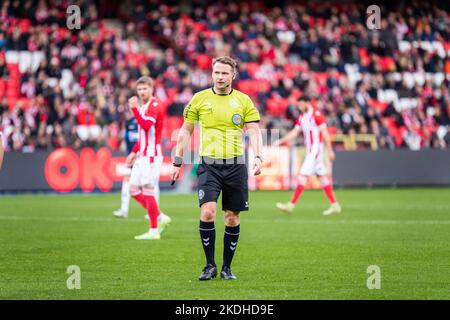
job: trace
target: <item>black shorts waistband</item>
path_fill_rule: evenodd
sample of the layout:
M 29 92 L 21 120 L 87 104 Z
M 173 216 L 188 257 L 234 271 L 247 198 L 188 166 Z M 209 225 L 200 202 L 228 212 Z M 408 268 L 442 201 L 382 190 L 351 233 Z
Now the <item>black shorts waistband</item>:
M 202 161 L 201 162 L 205 164 L 245 164 L 245 156 L 242 155 L 237 157 L 226 159 L 220 159 L 203 156 L 201 158 Z

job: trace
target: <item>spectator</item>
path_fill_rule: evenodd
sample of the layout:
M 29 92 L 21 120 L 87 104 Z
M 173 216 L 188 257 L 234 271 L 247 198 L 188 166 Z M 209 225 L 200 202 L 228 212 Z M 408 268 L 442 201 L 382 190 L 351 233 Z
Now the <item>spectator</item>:
M 2 128 L 7 141 L 6 150 L 32 151 L 69 145 L 78 148 L 85 145 L 118 147 L 125 116 L 127 94 L 133 89 L 131 80 L 147 73 L 155 79 L 155 94 L 167 103 L 169 115 L 180 116 L 189 95 L 210 85 L 207 61 L 220 53 L 230 53 L 240 61 L 240 80 L 257 81 L 257 88 L 249 88 L 267 126 L 283 126 L 286 131 L 292 124 L 292 102 L 299 93 L 306 92 L 317 99 L 317 108 L 322 110 L 338 133 L 370 133 L 375 135 L 381 148 L 449 148 L 450 104 L 448 80 L 443 80 L 440 74 L 447 75 L 448 55 L 444 48 L 450 38 L 448 9 L 436 1 L 426 4 L 408 1 L 401 6 L 391 5 L 388 17 L 381 17 L 381 30 L 366 30 L 364 6 L 358 3 L 337 5 L 331 2 L 320 5 L 291 3 L 272 6 L 254 1 L 244 4 L 233 1 L 225 5 L 206 1 L 204 7 L 177 6 L 171 2 L 160 6 L 155 2 L 140 2 L 135 7 L 125 3 L 109 14 L 124 20 L 124 32 L 106 27 L 100 14 L 103 4 L 88 0 L 77 1 L 82 8 L 84 30 L 68 31 L 65 27 L 65 7 L 52 1 L 28 0 L 21 6 L 19 1 L 4 1 L 0 8 L 0 91 L 6 97 L 6 90 L 17 87 L 20 97 L 1 99 L 0 110 Z M 17 86 L 8 83 L 17 73 L 6 64 L 6 50 L 23 50 L 44 53 L 37 69 L 31 69 L 20 75 Z M 406 116 L 399 115 L 404 105 L 417 109 Z M 422 45 L 419 41 L 427 41 L 433 45 Z M 414 101 L 403 104 L 405 98 Z M 404 136 L 394 133 L 404 131 Z

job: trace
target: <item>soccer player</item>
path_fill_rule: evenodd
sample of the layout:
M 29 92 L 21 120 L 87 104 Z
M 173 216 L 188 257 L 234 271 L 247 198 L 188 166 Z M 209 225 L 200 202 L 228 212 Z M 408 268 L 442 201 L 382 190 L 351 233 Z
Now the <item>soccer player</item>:
M 131 112 L 132 111 L 127 111 L 126 114 L 125 130 L 124 139 L 125 139 L 128 156 L 126 161 L 127 169 L 125 173 L 122 181 L 121 194 L 121 208 L 113 212 L 113 215 L 118 218 L 127 218 L 128 214 L 130 199 L 130 189 L 129 180 L 131 172 L 131 168 L 136 158 L 136 153 L 132 152 L 134 146 L 138 140 L 139 128 L 138 123 L 136 119 Z
M 121 192 L 121 208 L 113 212 L 113 215 L 118 218 L 127 218 L 129 209 L 130 197 L 130 185 L 129 181 L 131 173 L 131 169 L 137 157 L 137 153 L 132 151 L 138 141 L 139 131 L 139 125 L 131 110 L 126 112 L 127 119 L 125 125 L 125 133 L 124 137 L 126 144 L 128 155 L 125 163 L 127 167 L 123 178 Z M 160 211 L 158 218 L 158 225 L 161 232 L 171 221 L 171 218 Z M 160 203 L 159 198 L 160 193 L 159 182 L 159 178 L 160 174 L 157 174 L 157 180 L 154 188 L 155 198 L 159 206 Z M 156 141 L 157 145 L 161 145 L 162 121 L 160 124 L 156 126 Z M 163 155 L 159 155 L 155 157 L 162 157 L 156 160 L 162 163 L 163 159 Z M 144 214 L 144 218 L 149 219 L 148 214 Z
M 136 83 L 137 93 L 142 104 L 139 106 L 139 99 L 135 96 L 131 97 L 128 101 L 130 108 L 134 115 L 139 125 L 138 139 L 130 155 L 127 159 L 128 164 L 134 160 L 133 157 L 137 157 L 131 170 L 130 183 L 130 194 L 134 198 L 147 210 L 150 222 L 150 226 L 149 231 L 139 236 L 134 237 L 138 240 L 156 240 L 160 239 L 160 231 L 158 228 L 158 215 L 160 214 L 154 191 L 159 178 L 160 170 L 162 163 L 162 151 L 159 143 L 162 130 L 163 113 L 161 109 L 160 104 L 153 96 L 153 82 L 151 78 L 145 76 L 138 79 Z
M 297 186 L 289 203 L 276 203 L 277 208 L 286 212 L 292 212 L 297 202 L 305 187 L 308 177 L 315 174 L 320 177 L 320 183 L 331 205 L 328 209 L 323 212 L 323 216 L 341 212 L 341 208 L 335 197 L 331 181 L 327 174 L 323 159 L 323 140 L 327 149 L 327 154 L 331 162 L 336 158 L 332 148 L 331 142 L 323 116 L 321 112 L 313 107 L 308 96 L 302 95 L 297 103 L 299 109 L 301 113 L 297 120 L 293 129 L 283 138 L 274 142 L 274 145 L 280 145 L 296 138 L 302 130 L 306 147 L 306 155 L 301 168 Z
M 262 156 L 262 138 L 259 126 L 260 116 L 258 111 L 249 97 L 241 92 L 232 88 L 232 82 L 237 73 L 237 65 L 233 59 L 225 56 L 214 59 L 212 65 L 212 73 L 213 87 L 196 93 L 184 110 L 184 121 L 178 136 L 175 156 L 172 171 L 173 181 L 178 179 L 184 152 L 194 129 L 194 124 L 199 121 L 201 129 L 201 141 L 200 150 L 201 162 L 197 170 L 198 181 L 198 195 L 200 211 L 200 222 L 199 227 L 201 240 L 206 258 L 206 264 L 198 280 L 209 280 L 217 276 L 217 268 L 214 255 L 216 234 L 214 221 L 216 216 L 217 202 L 220 192 L 222 192 L 222 207 L 225 223 L 223 260 L 220 277 L 227 280 L 237 279 L 231 270 L 231 264 L 237 245 L 240 232 L 240 212 L 249 210 L 248 195 L 248 174 L 244 159 L 243 134 L 245 130 L 249 133 L 252 147 L 256 155 L 253 168 L 253 175 L 261 174 Z

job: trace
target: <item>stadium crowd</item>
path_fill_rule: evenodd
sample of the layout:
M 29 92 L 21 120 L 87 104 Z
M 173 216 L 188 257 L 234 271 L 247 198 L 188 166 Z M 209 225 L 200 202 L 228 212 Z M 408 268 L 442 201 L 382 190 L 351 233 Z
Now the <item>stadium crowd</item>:
M 270 6 L 261 2 L 226 2 L 193 1 L 176 5 L 166 1 L 128 1 L 99 7 L 89 0 L 75 1 L 81 8 L 81 29 L 70 30 L 66 24 L 67 1 L 6 0 L 0 7 L 0 122 L 7 151 L 49 150 L 57 147 L 107 146 L 114 150 L 124 150 L 123 132 L 125 119 L 131 116 L 126 104 L 135 80 L 141 75 L 151 75 L 155 80 L 155 95 L 164 103 L 169 120 L 165 126 L 165 139 L 180 123 L 184 107 L 194 93 L 211 85 L 209 76 L 212 56 L 229 55 L 239 60 L 238 89 L 252 96 L 263 117 L 262 126 L 289 131 L 298 112 L 293 104 L 303 92 L 313 97 L 315 106 L 325 114 L 331 134 L 374 134 L 380 148 L 396 149 L 449 148 L 450 141 L 450 12 L 437 2 L 407 1 L 381 8 L 382 16 L 380 28 L 371 30 L 366 26 L 366 5 L 359 4 L 278 2 L 278 6 Z M 31 62 L 25 71 L 7 62 L 8 52 L 44 53 L 35 68 Z

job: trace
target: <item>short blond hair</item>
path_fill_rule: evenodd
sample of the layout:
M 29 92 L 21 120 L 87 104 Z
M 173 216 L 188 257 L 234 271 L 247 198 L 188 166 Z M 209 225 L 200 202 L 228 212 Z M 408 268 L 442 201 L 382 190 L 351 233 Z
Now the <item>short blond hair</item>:
M 214 67 L 215 64 L 219 62 L 219 63 L 226 64 L 232 67 L 234 73 L 235 72 L 237 71 L 237 61 L 232 58 L 228 56 L 223 56 L 213 59 L 212 63 L 212 67 Z
M 143 76 L 139 78 L 136 82 L 136 87 L 141 84 L 143 84 L 147 85 L 151 87 L 153 87 L 153 81 L 151 77 L 145 76 Z

